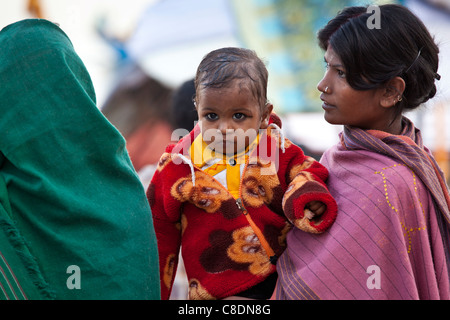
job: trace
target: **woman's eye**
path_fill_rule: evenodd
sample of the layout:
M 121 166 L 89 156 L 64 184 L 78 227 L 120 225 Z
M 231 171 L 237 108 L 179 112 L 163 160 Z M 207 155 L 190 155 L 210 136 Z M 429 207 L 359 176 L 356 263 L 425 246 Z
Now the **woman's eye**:
M 235 113 L 233 116 L 234 119 L 239 120 L 243 120 L 245 117 L 246 116 L 242 113 Z
M 339 77 L 344 78 L 345 78 L 346 75 L 344 71 L 338 69 L 337 72 Z
M 218 115 L 214 113 L 209 113 L 205 116 L 206 118 L 206 119 L 211 121 L 216 120 L 218 119 Z

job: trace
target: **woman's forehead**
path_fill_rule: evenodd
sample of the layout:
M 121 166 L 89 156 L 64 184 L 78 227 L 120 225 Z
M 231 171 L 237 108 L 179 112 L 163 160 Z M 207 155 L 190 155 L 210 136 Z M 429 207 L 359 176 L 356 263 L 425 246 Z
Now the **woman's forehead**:
M 325 61 L 330 64 L 335 65 L 341 65 L 342 67 L 342 63 L 341 59 L 330 45 L 328 47 L 324 55 Z

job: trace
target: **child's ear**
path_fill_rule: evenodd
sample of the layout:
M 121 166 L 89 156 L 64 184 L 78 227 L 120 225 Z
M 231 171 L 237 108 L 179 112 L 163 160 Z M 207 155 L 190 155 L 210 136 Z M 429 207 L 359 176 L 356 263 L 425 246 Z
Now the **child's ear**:
M 382 88 L 382 94 L 380 98 L 380 103 L 382 107 L 389 108 L 395 105 L 403 99 L 403 93 L 405 89 L 405 81 L 400 77 L 395 77 L 388 81 L 385 87 Z
M 197 102 L 196 97 L 193 97 L 192 101 L 194 106 L 196 110 L 198 109 L 197 106 Z
M 271 103 L 267 103 L 265 106 L 263 113 L 261 117 L 261 122 L 260 129 L 265 129 L 268 127 L 270 118 L 270 114 L 271 114 L 273 110 L 273 106 Z

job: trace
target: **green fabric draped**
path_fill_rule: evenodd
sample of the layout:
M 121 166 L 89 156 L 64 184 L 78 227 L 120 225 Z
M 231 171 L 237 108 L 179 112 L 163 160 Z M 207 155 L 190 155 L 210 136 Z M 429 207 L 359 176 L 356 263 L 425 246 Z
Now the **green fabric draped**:
M 97 108 L 94 89 L 89 75 L 66 34 L 57 25 L 45 20 L 31 19 L 17 22 L 0 30 L 0 284 L 0 298 L 13 299 L 160 299 L 157 247 L 150 209 L 142 186 L 132 166 L 125 148 L 125 141 L 118 131 L 110 124 Z M 72 272 L 69 266 L 79 267 L 79 274 Z M 79 288 L 67 284 L 78 284 Z

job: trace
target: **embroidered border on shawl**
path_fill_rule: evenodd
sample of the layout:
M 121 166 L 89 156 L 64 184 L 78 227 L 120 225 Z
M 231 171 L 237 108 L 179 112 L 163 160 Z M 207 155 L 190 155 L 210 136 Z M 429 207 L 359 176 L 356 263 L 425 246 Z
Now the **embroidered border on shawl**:
M 384 190 L 387 203 L 391 209 L 395 212 L 396 215 L 399 215 L 399 211 L 391 202 L 389 197 L 389 193 L 387 185 L 388 180 L 384 171 L 388 169 L 394 168 L 398 166 L 402 166 L 407 167 L 406 165 L 402 164 L 396 164 L 390 167 L 383 168 L 379 171 L 376 171 L 375 174 L 380 174 L 383 180 Z M 404 230 L 404 236 L 408 238 L 408 247 L 407 254 L 411 253 L 412 248 L 412 244 L 411 233 L 418 231 L 423 231 L 427 229 L 427 225 L 423 225 L 418 227 L 410 227 L 406 225 L 404 221 L 400 220 L 399 222 Z M 412 176 L 413 178 L 414 190 L 417 196 L 422 213 L 425 220 L 426 218 L 422 203 L 420 201 L 419 197 L 417 193 L 416 176 L 411 169 Z

